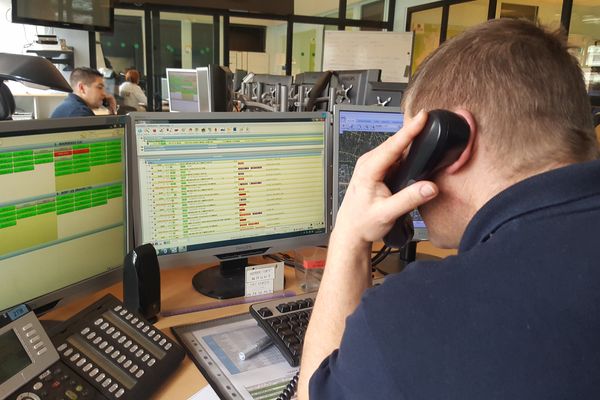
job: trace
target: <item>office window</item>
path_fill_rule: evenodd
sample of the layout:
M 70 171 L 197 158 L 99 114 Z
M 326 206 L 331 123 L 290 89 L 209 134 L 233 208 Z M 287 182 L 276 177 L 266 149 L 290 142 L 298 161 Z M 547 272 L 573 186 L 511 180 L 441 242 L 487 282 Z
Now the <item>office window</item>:
M 411 25 L 410 30 L 415 33 L 414 42 L 414 46 L 412 64 L 412 73 L 414 73 L 425 57 L 439 46 L 440 42 L 440 38 L 442 14 L 442 7 L 435 8 L 412 12 L 410 19 Z
M 194 67 L 203 67 L 215 62 L 214 61 L 214 48 L 213 20 L 212 16 L 196 16 L 196 17 L 191 24 L 192 42 L 191 40 L 192 65 Z
M 239 35 L 230 35 L 229 40 L 230 51 L 229 55 L 231 70 L 240 69 L 256 73 L 279 75 L 285 75 L 285 61 L 287 29 L 287 21 L 280 20 L 258 19 L 249 18 L 231 17 L 229 22 L 231 27 L 245 28 L 248 32 L 257 32 L 245 38 L 240 38 Z M 247 49 L 245 50 L 233 50 L 236 48 Z M 264 37 L 257 33 L 264 32 Z M 245 47 L 239 47 L 241 42 Z
M 498 0 L 496 11 L 496 18 L 519 18 L 526 19 L 545 26 L 556 29 L 560 27 L 560 19 L 562 8 L 562 0 L 535 1 L 529 0 Z
M 598 96 L 600 95 L 600 5 L 597 0 L 574 0 L 569 32 L 569 44 L 573 46 L 572 52 L 578 59 L 582 67 L 589 92 Z
M 115 9 L 114 32 L 102 32 L 99 34 L 103 52 L 105 57 L 116 74 L 124 73 L 127 69 L 134 67 L 144 75 L 145 67 L 144 21 L 144 15 L 143 11 L 133 10 Z
M 160 62 L 161 68 L 158 74 L 164 77 L 166 68 L 194 68 L 208 65 L 213 62 L 214 54 L 213 43 L 213 20 L 212 16 L 196 14 L 180 13 L 160 12 Z
M 182 50 L 181 46 L 182 38 L 182 29 L 180 21 L 174 20 L 163 19 L 161 14 L 160 25 L 160 44 L 159 48 L 161 70 L 160 71 L 163 77 L 167 68 L 185 68 L 182 62 Z M 191 68 L 190 64 L 187 68 Z
M 487 20 L 488 8 L 488 0 L 477 0 L 454 4 L 450 4 L 449 9 L 448 26 L 446 38 L 447 40 L 461 33 L 470 27 L 477 25 Z
M 339 13 L 339 0 L 321 0 L 317 1 L 295 0 L 294 3 L 294 14 L 299 15 L 309 16 L 313 16 L 330 17 L 337 18 Z

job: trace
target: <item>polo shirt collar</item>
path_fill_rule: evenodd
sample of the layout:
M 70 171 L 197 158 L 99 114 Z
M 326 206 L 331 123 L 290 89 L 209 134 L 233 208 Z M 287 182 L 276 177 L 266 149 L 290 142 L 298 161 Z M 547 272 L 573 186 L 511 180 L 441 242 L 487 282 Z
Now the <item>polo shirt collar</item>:
M 530 177 L 512 186 L 498 194 L 486 203 L 475 215 L 467 227 L 460 243 L 459 252 L 467 251 L 476 245 L 487 241 L 501 226 L 510 221 L 528 213 L 583 198 L 600 194 L 600 160 L 574 164 Z

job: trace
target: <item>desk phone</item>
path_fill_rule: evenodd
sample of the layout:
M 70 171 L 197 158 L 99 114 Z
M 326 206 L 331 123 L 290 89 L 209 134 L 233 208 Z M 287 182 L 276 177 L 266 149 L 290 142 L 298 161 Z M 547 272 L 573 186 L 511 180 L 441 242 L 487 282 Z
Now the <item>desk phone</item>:
M 51 341 L 32 312 L 11 322 L 9 338 L 18 337 L 17 343 L 23 350 L 19 352 L 5 345 L 4 336 L 0 330 L 0 357 L 6 360 L 6 353 L 11 358 L 24 360 L 19 364 L 14 364 L 13 376 L 0 387 L 0 400 L 12 393 L 11 400 L 74 399 L 144 399 L 150 396 L 183 359 L 185 353 L 180 346 L 139 315 L 126 309 L 121 302 L 111 295 L 107 295 L 61 324 L 51 334 Z M 24 366 L 31 359 L 31 365 Z M 38 340 L 30 343 L 38 335 Z M 0 371 L 0 383 L 3 378 Z

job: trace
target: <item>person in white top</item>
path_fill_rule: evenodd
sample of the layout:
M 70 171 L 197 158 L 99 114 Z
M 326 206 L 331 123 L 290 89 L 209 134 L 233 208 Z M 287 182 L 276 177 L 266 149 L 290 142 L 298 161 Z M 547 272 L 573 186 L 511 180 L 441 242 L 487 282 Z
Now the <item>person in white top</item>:
M 139 85 L 140 74 L 136 69 L 127 70 L 125 78 L 127 80 L 119 86 L 119 95 L 122 97 L 124 106 L 132 107 L 140 111 L 144 111 L 147 103 L 147 98 L 143 91 Z

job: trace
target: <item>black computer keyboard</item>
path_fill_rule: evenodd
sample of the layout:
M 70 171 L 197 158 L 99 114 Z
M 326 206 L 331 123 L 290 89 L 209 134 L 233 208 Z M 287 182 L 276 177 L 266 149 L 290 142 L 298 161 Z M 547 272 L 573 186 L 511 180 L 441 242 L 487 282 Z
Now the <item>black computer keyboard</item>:
M 291 366 L 298 366 L 300 362 L 304 337 L 317 292 L 312 292 L 283 299 L 277 299 L 259 303 L 252 304 L 250 307 L 250 313 L 267 334 L 272 338 L 274 343 L 281 353 Z M 373 287 L 383 283 L 385 277 L 380 277 L 373 280 Z
M 316 295 L 316 292 L 312 292 L 285 299 L 286 300 L 278 299 L 250 305 L 250 314 L 255 318 L 264 331 L 272 338 L 274 343 L 291 366 L 298 366 L 300 362 L 304 337 Z

